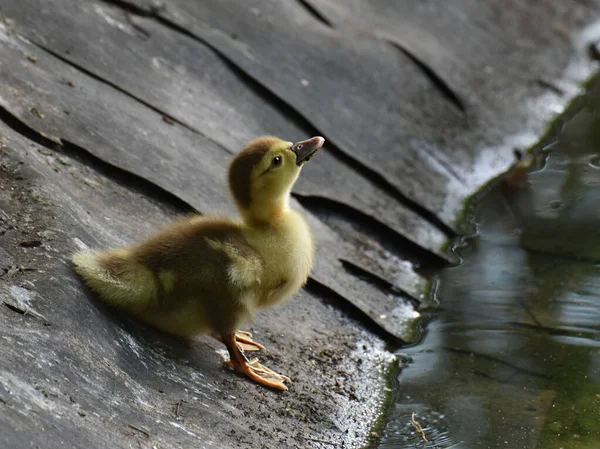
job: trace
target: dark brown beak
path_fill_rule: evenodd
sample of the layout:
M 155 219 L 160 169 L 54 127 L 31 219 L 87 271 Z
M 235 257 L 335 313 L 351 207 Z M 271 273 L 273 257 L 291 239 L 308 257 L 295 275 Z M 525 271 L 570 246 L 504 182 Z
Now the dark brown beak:
M 325 139 L 319 136 L 315 136 L 307 140 L 298 142 L 293 145 L 291 149 L 296 155 L 296 163 L 299 167 L 305 162 L 309 160 L 315 152 L 323 146 Z

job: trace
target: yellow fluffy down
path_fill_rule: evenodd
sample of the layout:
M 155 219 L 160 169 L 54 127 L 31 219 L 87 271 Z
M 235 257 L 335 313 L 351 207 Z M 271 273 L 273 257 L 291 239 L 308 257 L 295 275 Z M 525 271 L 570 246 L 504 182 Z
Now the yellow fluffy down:
M 157 289 L 154 275 L 149 269 L 130 259 L 125 249 L 109 251 L 80 251 L 74 254 L 72 258 L 76 271 L 84 280 L 87 285 L 104 301 L 110 304 L 125 308 L 132 311 L 142 311 L 149 305 L 157 300 Z M 102 263 L 102 256 L 110 255 L 113 259 L 117 257 L 121 260 L 124 268 L 117 276 L 111 273 Z

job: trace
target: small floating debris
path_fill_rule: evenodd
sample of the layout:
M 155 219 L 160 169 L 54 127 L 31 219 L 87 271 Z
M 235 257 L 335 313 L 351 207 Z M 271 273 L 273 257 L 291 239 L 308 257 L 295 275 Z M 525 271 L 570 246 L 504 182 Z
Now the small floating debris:
M 415 414 L 413 411 L 411 418 L 411 422 L 417 433 L 421 436 L 423 440 L 427 443 L 428 441 L 423 430 L 421 425 L 415 418 Z

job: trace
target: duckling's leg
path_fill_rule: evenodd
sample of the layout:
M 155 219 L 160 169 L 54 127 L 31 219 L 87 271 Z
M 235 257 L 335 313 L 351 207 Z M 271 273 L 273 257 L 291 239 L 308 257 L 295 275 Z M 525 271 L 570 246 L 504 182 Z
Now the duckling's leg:
M 228 334 L 222 334 L 221 337 L 227 348 L 230 355 L 230 360 L 228 364 L 232 366 L 235 371 L 246 376 L 255 382 L 268 387 L 280 390 L 288 390 L 283 381 L 291 382 L 288 377 L 278 374 L 268 368 L 263 366 L 255 359 L 249 362 L 239 347 L 237 341 L 236 333 L 230 333 Z
M 264 346 L 257 342 L 252 339 L 252 334 L 248 332 L 242 331 L 236 331 L 235 335 L 237 343 L 241 350 L 246 351 L 252 351 L 265 350 Z M 219 340 L 224 343 L 222 336 L 216 333 L 212 335 Z
M 248 332 L 242 331 L 237 331 L 235 335 L 237 343 L 241 346 L 241 350 L 250 351 L 265 350 L 264 346 L 257 342 L 252 339 L 252 334 Z

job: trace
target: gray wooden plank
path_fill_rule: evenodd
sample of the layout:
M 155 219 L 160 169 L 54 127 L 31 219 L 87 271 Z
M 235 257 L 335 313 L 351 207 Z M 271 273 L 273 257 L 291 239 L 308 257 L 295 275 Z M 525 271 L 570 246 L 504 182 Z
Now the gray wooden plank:
M 5 255 L 0 262 L 0 375 L 0 446 L 4 448 L 26 447 L 63 448 L 195 447 L 216 448 L 294 447 L 311 444 L 309 438 L 321 438 L 349 447 L 363 447 L 382 399 L 384 383 L 381 370 L 388 358 L 383 348 L 384 342 L 363 330 L 362 326 L 307 291 L 280 307 L 259 313 L 252 331 L 267 347 L 264 362 L 290 375 L 294 381 L 289 392 L 283 395 L 260 388 L 222 368 L 222 344 L 206 336 L 187 343 L 159 334 L 100 305 L 68 266 L 68 254 L 86 244 L 90 246 L 118 245 L 136 239 L 172 217 L 178 211 L 161 199 L 144 195 L 146 181 L 139 179 L 128 188 L 113 180 L 113 172 L 96 159 L 59 147 L 43 147 L 0 123 L 0 215 L 3 228 L 0 243 Z M 19 243 L 36 237 L 41 245 L 26 249 Z M 340 374 L 346 376 L 345 385 L 335 387 Z
M 25 0 L 20 4 L 4 0 L 0 2 L 2 15 L 12 20 L 13 27 L 36 42 L 185 124 L 232 152 L 236 152 L 246 142 L 257 135 L 276 134 L 295 141 L 315 131 L 294 119 L 289 110 L 271 103 L 267 97 L 230 68 L 228 64 L 212 50 L 200 42 L 166 27 L 153 19 L 133 16 L 118 8 L 100 2 L 69 0 Z M 445 259 L 450 258 L 442 249 L 447 239 L 442 231 L 413 211 L 403 206 L 389 193 L 375 185 L 347 164 L 325 150 L 320 154 L 319 163 L 306 170 L 295 191 L 300 194 L 326 198 L 358 210 L 383 223 L 414 243 Z
M 527 119 L 530 111 L 523 109 L 523 99 L 534 96 L 544 89 L 543 82 L 557 82 L 572 56 L 572 30 L 578 31 L 595 19 L 594 14 L 600 5 L 598 1 L 582 2 L 575 7 L 570 3 L 549 0 L 527 3 L 516 0 L 497 0 L 482 2 L 474 0 L 461 0 L 449 2 L 378 0 L 374 1 L 306 0 L 309 4 L 326 17 L 335 27 L 348 28 L 395 43 L 412 54 L 435 73 L 461 100 L 466 108 L 488 126 L 498 123 L 510 133 L 520 121 Z
M 58 141 L 64 140 L 74 143 L 113 165 L 150 181 L 177 196 L 200 211 L 232 212 L 233 208 L 224 181 L 230 153 L 185 127 L 177 124 L 170 125 L 163 121 L 160 114 L 113 88 L 84 74 L 23 40 L 4 34 L 0 40 L 0 71 L 3 81 L 0 85 L 0 105 L 9 111 L 30 127 Z M 356 277 L 342 268 L 341 259 L 355 260 L 354 254 L 361 250 L 348 243 L 312 215 L 306 214 L 316 238 L 316 264 L 311 276 L 351 302 L 390 334 L 401 338 L 405 331 L 405 323 L 383 319 L 405 304 L 406 300 L 388 295 L 367 283 L 357 281 Z M 407 282 L 402 287 L 406 293 L 417 298 L 427 286 L 426 281 L 407 267 L 400 266 L 394 271 L 404 271 Z M 357 264 L 382 277 L 386 276 L 376 258 L 365 253 Z
M 316 18 L 300 2 L 252 1 L 247 2 L 174 0 L 155 13 L 209 43 L 245 71 L 300 112 L 343 150 L 382 175 L 408 197 L 434 213 L 449 226 L 453 226 L 462 209 L 465 197 L 491 177 L 506 169 L 512 160 L 513 142 L 504 140 L 508 133 L 542 132 L 541 120 L 532 120 L 529 101 L 546 91 L 538 86 L 522 91 L 512 83 L 505 89 L 499 89 L 498 96 L 506 95 L 513 89 L 518 100 L 512 107 L 520 112 L 490 124 L 477 112 L 464 114 L 440 92 L 435 82 L 407 55 L 388 43 L 348 28 L 331 29 Z M 539 47 L 529 46 L 517 56 L 527 63 L 537 53 L 550 64 L 558 62 L 561 70 L 567 54 L 573 50 L 567 46 L 559 46 L 560 58 L 550 49 L 549 42 L 543 42 Z M 461 20 L 473 27 L 499 26 L 495 14 L 477 15 L 479 2 L 473 2 L 473 13 Z M 435 22 L 445 10 L 438 7 L 441 2 L 426 2 L 431 11 L 425 23 Z M 494 50 L 489 37 L 477 47 L 501 60 L 505 54 Z M 532 24 L 539 20 L 522 8 L 518 8 Z M 530 135 L 519 144 L 530 145 L 536 140 Z M 545 19 L 553 20 L 552 9 L 548 8 Z M 567 31 L 579 22 L 566 22 Z M 566 96 L 555 101 L 565 104 L 568 100 Z M 132 2 L 143 7 L 145 1 Z M 537 67 L 530 67 L 529 73 L 536 72 Z

